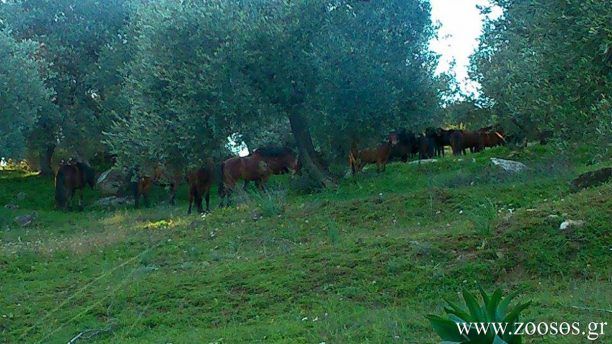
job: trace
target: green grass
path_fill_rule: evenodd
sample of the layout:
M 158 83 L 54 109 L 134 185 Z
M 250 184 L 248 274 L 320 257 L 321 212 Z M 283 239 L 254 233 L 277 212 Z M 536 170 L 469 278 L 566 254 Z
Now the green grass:
M 53 210 L 53 180 L 17 172 L 0 171 L 0 329 L 0 343 L 65 343 L 82 331 L 89 341 L 116 343 L 235 343 L 239 342 L 284 343 L 438 343 L 424 315 L 441 312 L 444 297 L 455 301 L 461 288 L 475 289 L 478 283 L 487 289 L 523 290 L 522 298 L 535 301 L 524 321 L 610 321 L 611 303 L 611 184 L 570 194 L 567 182 L 578 173 L 610 164 L 587 165 L 588 156 L 567 158 L 550 148 L 536 146 L 517 153 L 501 147 L 458 160 L 450 156 L 431 164 L 391 164 L 381 176 L 370 170 L 356 177 L 341 180 L 337 188 L 312 195 L 297 195 L 288 190 L 288 177 L 273 177 L 269 195 L 247 193 L 231 208 L 217 209 L 205 216 L 186 215 L 186 187 L 180 188 L 177 207 L 163 205 L 164 190 L 156 191 L 153 208 L 102 210 L 86 207 L 86 211 L 66 213 Z M 501 173 L 488 162 L 492 156 L 523 161 L 532 168 L 518 176 Z M 532 337 L 526 342 L 573 343 L 584 341 L 575 337 Z M 35 224 L 22 229 L 13 222 L 14 216 L 36 212 Z M 557 227 L 566 218 L 586 221 L 584 226 L 561 232 Z M 91 204 L 99 195 L 87 189 L 86 203 Z M 12 201 L 20 207 L 14 210 L 3 207 Z M 215 208 L 218 200 L 214 195 L 211 202 Z

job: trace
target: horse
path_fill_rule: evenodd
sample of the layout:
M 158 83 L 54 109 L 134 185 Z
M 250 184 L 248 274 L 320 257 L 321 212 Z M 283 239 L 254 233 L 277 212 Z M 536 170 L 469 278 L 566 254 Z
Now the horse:
M 139 201 L 142 196 L 147 207 L 149 206 L 149 193 L 154 183 L 161 186 L 167 186 L 169 189 L 169 205 L 175 205 L 176 192 L 181 180 L 181 175 L 178 173 L 172 173 L 165 169 L 163 165 L 158 165 L 152 169 L 151 174 L 141 174 L 138 166 L 134 167 L 129 174 L 129 184 L 131 188 L 134 199 L 134 204 L 135 208 L 139 208 Z
M 435 156 L 436 148 L 435 139 L 433 136 L 425 134 L 421 134 L 417 137 L 419 148 L 419 159 L 430 159 Z
M 463 134 L 461 130 L 456 130 L 451 133 L 449 138 L 451 147 L 452 149 L 453 155 L 457 156 L 460 155 L 465 154 L 465 150 L 463 148 Z
M 408 132 L 405 128 L 401 128 L 391 133 L 397 135 L 398 141 L 396 145 L 392 147 L 390 159 L 399 158 L 403 162 L 407 162 L 409 158 L 413 156 L 418 153 L 418 142 L 416 136 L 413 132 L 409 131 Z
M 83 210 L 83 193 L 84 189 L 88 184 L 92 190 L 96 182 L 95 171 L 87 164 L 80 162 L 70 162 L 66 163 L 62 162 L 55 176 L 55 200 L 58 208 L 67 210 L 76 191 L 79 190 L 79 210 Z
M 229 204 L 229 199 L 231 192 L 234 188 L 238 180 L 254 181 L 259 190 L 264 190 L 265 184 L 273 172 L 267 163 L 261 158 L 261 157 L 253 155 L 255 156 L 239 157 L 235 157 L 225 160 L 221 165 L 221 177 L 219 181 L 219 186 L 218 191 L 221 201 L 219 206 L 223 206 L 225 198 Z
M 376 164 L 376 169 L 377 173 L 385 171 L 388 160 L 390 156 L 392 147 L 398 143 L 398 137 L 397 133 L 393 132 L 388 135 L 387 141 L 374 148 L 359 150 L 358 151 L 354 143 L 349 153 L 349 164 L 353 175 L 362 170 L 365 165 L 369 163 L 372 164 Z
M 463 146 L 462 148 L 465 155 L 465 149 L 469 149 L 472 153 L 481 151 L 484 149 L 483 140 L 480 132 L 476 131 L 462 131 L 463 139 Z
M 195 203 L 198 212 L 203 214 L 202 203 L 202 197 L 204 196 L 206 203 L 206 212 L 210 211 L 209 205 L 210 195 L 210 190 L 214 179 L 213 163 L 209 162 L 202 167 L 187 174 L 186 179 L 189 186 L 189 203 L 188 214 L 191 214 L 192 208 L 192 204 Z
M 295 174 L 300 171 L 301 166 L 298 159 L 291 149 L 286 147 L 264 146 L 266 147 L 261 147 L 255 150 L 248 156 L 264 161 L 271 170 L 273 175 L 279 175 L 289 173 Z M 244 189 L 246 190 L 249 180 L 244 180 Z
M 480 133 L 482 139 L 483 147 L 492 147 L 504 145 L 506 142 L 502 131 L 494 131 L 490 132 L 481 132 L 481 135 Z
M 435 130 L 435 135 L 436 147 L 437 149 L 436 154 L 443 157 L 445 154 L 445 147 L 448 146 L 452 146 L 451 143 L 451 135 L 457 130 L 453 129 L 447 130 L 442 128 L 438 128 L 436 129 Z

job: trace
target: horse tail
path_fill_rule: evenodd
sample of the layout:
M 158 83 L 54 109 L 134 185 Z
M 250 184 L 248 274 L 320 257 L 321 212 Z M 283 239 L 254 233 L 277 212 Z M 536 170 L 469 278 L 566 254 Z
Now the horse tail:
M 496 131 L 495 130 L 495 135 L 505 144 L 507 143 L 505 138 L 500 132 Z
M 55 197 L 56 203 L 59 208 L 64 207 L 67 200 L 67 195 L 65 183 L 66 179 L 65 173 L 61 167 L 60 167 L 57 172 L 55 179 Z

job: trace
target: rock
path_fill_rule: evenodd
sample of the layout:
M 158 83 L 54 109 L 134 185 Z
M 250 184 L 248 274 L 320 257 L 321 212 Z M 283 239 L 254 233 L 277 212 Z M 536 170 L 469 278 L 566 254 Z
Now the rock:
M 591 187 L 603 184 L 607 182 L 611 179 L 612 175 L 612 167 L 608 167 L 585 173 L 580 175 L 571 181 L 570 187 L 571 191 L 575 192 L 585 188 Z
M 496 166 L 500 167 L 507 172 L 513 173 L 517 173 L 522 171 L 528 168 L 526 165 L 520 162 L 515 161 L 496 158 L 491 158 L 492 163 Z
M 33 214 L 30 214 L 26 215 L 16 216 L 14 219 L 15 222 L 22 227 L 25 227 L 30 225 L 35 219 L 35 215 Z
M 562 222 L 559 228 L 561 230 L 565 230 L 572 227 L 580 227 L 584 225 L 584 221 L 580 220 L 574 221 L 576 220 L 564 220 L 566 221 Z
M 117 207 L 127 205 L 133 203 L 133 199 L 129 197 L 125 197 L 109 196 L 110 197 L 105 197 L 98 200 L 94 203 L 94 206 L 99 207 L 108 208 L 113 207 Z
M 112 195 L 117 196 L 125 189 L 127 182 L 127 178 L 119 169 L 115 168 L 111 168 L 100 175 L 97 181 L 96 187 L 100 190 L 102 194 L 107 195 Z
M 422 160 L 417 160 L 409 162 L 409 164 L 414 164 L 429 163 L 433 163 L 437 162 L 437 159 L 424 159 Z
M 28 195 L 24 192 L 20 192 L 16 195 L 16 199 L 20 201 L 25 199 L 27 196 Z
M 251 213 L 251 219 L 254 221 L 256 221 L 262 218 L 263 217 L 259 212 L 255 211 Z

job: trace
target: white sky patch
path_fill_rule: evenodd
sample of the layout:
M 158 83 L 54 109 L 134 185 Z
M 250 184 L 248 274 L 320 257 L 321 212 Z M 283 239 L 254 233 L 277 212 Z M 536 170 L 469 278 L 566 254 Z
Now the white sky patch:
M 478 48 L 478 39 L 482 31 L 482 17 L 477 5 L 485 6 L 490 5 L 489 0 L 430 0 L 432 7 L 432 18 L 434 22 L 439 22 L 441 26 L 438 33 L 439 38 L 431 42 L 430 46 L 432 50 L 442 55 L 437 70 L 437 74 L 450 70 L 452 61 L 456 63 L 454 70 L 463 92 L 467 94 L 477 94 L 477 84 L 468 77 L 469 56 Z M 490 16 L 495 17 L 501 15 L 501 9 L 496 7 Z

